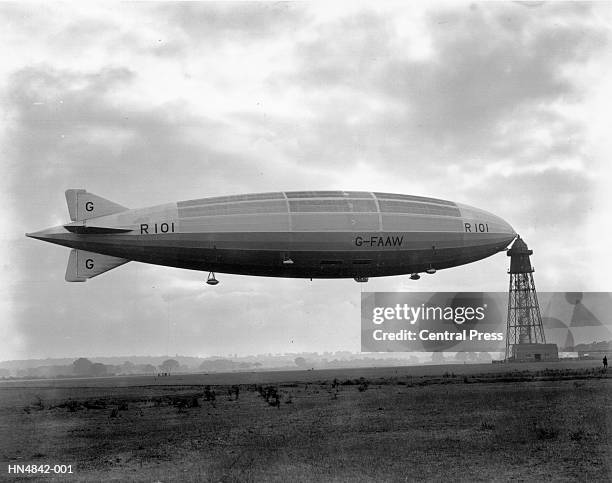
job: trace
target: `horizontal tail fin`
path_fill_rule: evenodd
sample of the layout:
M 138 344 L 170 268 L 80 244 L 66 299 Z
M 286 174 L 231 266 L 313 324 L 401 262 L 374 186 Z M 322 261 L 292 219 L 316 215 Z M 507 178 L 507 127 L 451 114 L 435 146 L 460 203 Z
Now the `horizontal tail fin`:
M 82 282 L 101 274 L 128 262 L 129 260 L 125 259 L 77 249 L 72 249 L 69 258 L 65 278 L 69 282 Z
M 79 221 L 116 213 L 129 210 L 128 208 L 105 199 L 94 194 L 90 193 L 83 189 L 68 189 L 65 193 L 67 203 L 71 220 L 74 221 Z
M 82 234 L 114 234 L 125 233 L 133 231 L 131 228 L 123 228 L 105 227 L 89 226 L 70 224 L 64 225 L 65 229 L 73 233 Z

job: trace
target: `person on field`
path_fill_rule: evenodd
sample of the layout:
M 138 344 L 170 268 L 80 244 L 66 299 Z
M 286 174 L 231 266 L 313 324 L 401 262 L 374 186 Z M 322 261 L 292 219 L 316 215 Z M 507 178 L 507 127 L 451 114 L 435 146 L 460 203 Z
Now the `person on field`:
M 604 356 L 603 359 L 603 365 L 604 369 L 607 369 L 608 365 L 607 356 Z

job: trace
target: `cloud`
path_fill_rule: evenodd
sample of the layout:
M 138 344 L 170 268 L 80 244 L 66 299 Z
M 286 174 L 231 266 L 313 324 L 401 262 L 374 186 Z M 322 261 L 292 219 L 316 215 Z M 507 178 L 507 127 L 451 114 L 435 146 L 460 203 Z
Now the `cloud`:
M 67 250 L 22 237 L 24 232 L 68 221 L 63 193 L 66 188 L 84 188 L 130 207 L 232 193 L 301 189 L 357 189 L 401 192 L 446 198 L 489 209 L 514 225 L 535 251 L 539 289 L 603 289 L 604 277 L 580 276 L 607 254 L 600 231 L 607 212 L 606 152 L 598 142 L 608 131 L 606 69 L 610 41 L 602 4 L 546 3 L 535 9 L 508 3 L 322 6 L 314 3 L 213 3 L 208 2 L 82 7 L 0 5 L 5 27 L 0 35 L 9 48 L 1 69 L 0 100 L 6 114 L 2 137 L 8 257 L 3 275 L 10 292 L 3 302 L 11 336 L 2 353 L 29 355 L 71 355 L 75 346 L 83 353 L 160 353 L 166 350 L 169 327 L 179 353 L 200 353 L 356 349 L 359 342 L 351 335 L 359 317 L 359 287 L 352 281 L 313 282 L 218 275 L 222 283 L 213 290 L 203 284 L 204 274 L 132 263 L 80 286 L 62 282 Z M 453 290 L 468 283 L 471 290 L 504 289 L 508 280 L 500 269 L 503 254 L 470 266 L 458 268 L 420 279 L 420 290 Z M 398 277 L 371 281 L 368 290 L 414 290 L 415 284 Z M 576 245 L 586 256 L 577 260 Z
M 610 44 L 609 34 L 596 20 L 590 4 L 548 4 L 537 10 L 496 3 L 428 10 L 423 16 L 429 54 L 413 54 L 416 40 L 402 30 L 402 23 L 386 13 L 366 10 L 319 25 L 316 36 L 295 44 L 299 68 L 291 77 L 316 113 L 305 117 L 297 128 L 279 118 L 271 130 L 279 132 L 290 130 L 294 142 L 281 145 L 289 157 L 301 163 L 350 170 L 358 163 L 369 164 L 403 182 L 400 191 L 430 194 L 484 206 L 508 216 L 524 227 L 583 225 L 593 207 L 593 171 L 599 170 L 586 137 L 587 127 L 577 112 L 589 91 L 572 73 L 598 59 Z M 570 223 L 567 212 L 575 214 Z
M 487 153 L 492 144 L 499 141 L 501 128 L 517 114 L 528 110 L 528 116 L 546 110 L 553 116 L 555 103 L 571 103 L 579 100 L 581 92 L 566 74 L 567 69 L 586 62 L 610 43 L 604 29 L 585 27 L 584 16 L 588 17 L 589 6 L 578 7 L 562 5 L 546 7 L 547 20 L 529 10 L 503 4 L 480 4 L 475 8 L 455 7 L 451 10 L 430 12 L 426 17 L 432 53 L 424 59 L 413 59 L 396 47 L 403 33 L 396 29 L 391 16 L 366 12 L 321 28 L 316 39 L 299 44 L 297 52 L 302 67 L 293 78 L 306 91 L 325 92 L 318 117 L 310 123 L 329 133 L 331 125 L 335 126 L 329 137 L 345 141 L 351 131 L 357 140 L 367 132 L 380 143 L 381 151 L 389 143 L 402 149 L 418 146 L 438 163 L 443 162 L 443 150 L 452 149 L 463 155 Z M 354 143 L 354 150 L 362 149 L 361 143 Z
M 304 21 L 305 11 L 302 5 L 293 3 L 281 2 L 274 3 L 256 2 L 207 2 L 203 3 L 191 2 L 165 3 L 158 8 L 158 14 L 166 18 L 169 23 L 183 30 L 188 38 L 192 40 L 200 40 L 210 44 L 240 41 L 246 41 L 272 37 L 279 33 L 296 27 L 299 23 Z
M 126 68 L 110 68 L 92 73 L 76 73 L 45 66 L 23 69 L 13 75 L 8 88 L 8 106 L 13 112 L 14 125 L 10 128 L 13 152 L 12 189 L 17 193 L 29 192 L 33 172 L 37 173 L 40 188 L 34 193 L 35 199 L 50 199 L 75 183 L 91 189 L 104 189 L 103 196 L 123 198 L 123 203 L 172 201 L 180 186 L 193 186 L 198 179 L 203 181 L 202 193 L 208 191 L 216 184 L 230 178 L 253 176 L 255 169 L 248 158 L 222 145 L 228 137 L 224 123 L 191 113 L 186 103 L 176 102 L 147 108 L 120 103 L 117 91 L 132 88 L 136 75 Z M 16 206 L 20 218 L 31 219 L 29 203 Z M 164 175 L 170 168 L 175 185 L 165 196 L 166 181 Z M 130 180 L 130 193 L 122 192 L 120 179 Z
M 592 199 L 589 191 L 592 181 L 584 173 L 554 168 L 550 168 L 541 172 L 529 173 L 518 173 L 500 177 L 496 179 L 488 178 L 473 189 L 474 198 L 485 204 L 487 200 L 497 197 L 505 198 L 507 217 L 514 220 L 517 229 L 534 229 L 544 231 L 552 229 L 560 231 L 578 227 L 588 222 L 588 217 L 594 208 Z

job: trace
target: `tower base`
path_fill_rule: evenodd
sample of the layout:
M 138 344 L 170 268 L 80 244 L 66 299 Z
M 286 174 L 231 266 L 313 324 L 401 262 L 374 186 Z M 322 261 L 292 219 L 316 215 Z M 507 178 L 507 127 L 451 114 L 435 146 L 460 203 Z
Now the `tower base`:
M 510 346 L 510 353 L 507 359 L 508 362 L 526 362 L 549 361 L 559 361 L 557 344 L 547 344 L 525 343 L 520 344 L 514 344 Z

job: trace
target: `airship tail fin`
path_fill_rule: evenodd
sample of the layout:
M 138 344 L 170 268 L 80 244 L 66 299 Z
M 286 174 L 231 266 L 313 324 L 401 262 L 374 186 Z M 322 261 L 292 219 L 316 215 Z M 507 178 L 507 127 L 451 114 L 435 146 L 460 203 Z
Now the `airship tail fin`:
M 68 189 L 65 193 L 67 203 L 70 215 L 71 221 L 79 221 L 116 213 L 129 210 L 128 208 L 81 189 Z
M 85 282 L 87 279 L 92 278 L 128 262 L 129 260 L 125 259 L 77 249 L 72 249 L 69 258 L 65 276 L 65 280 L 69 282 Z

